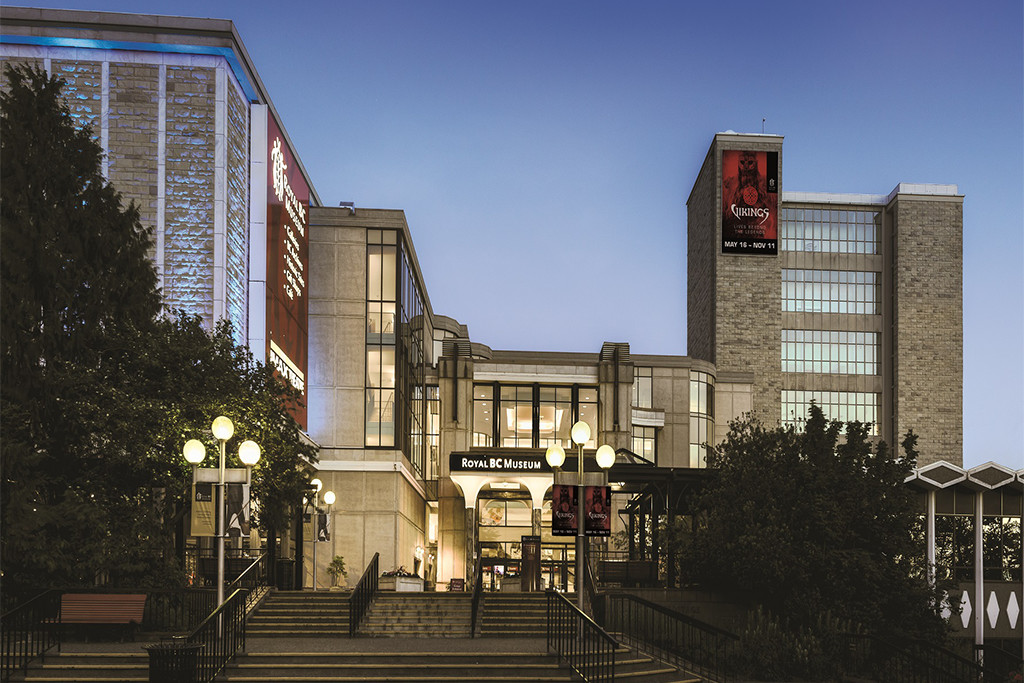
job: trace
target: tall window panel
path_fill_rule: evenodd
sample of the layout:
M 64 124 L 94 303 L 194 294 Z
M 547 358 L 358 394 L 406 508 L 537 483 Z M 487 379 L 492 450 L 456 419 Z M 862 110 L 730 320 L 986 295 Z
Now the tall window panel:
M 500 386 L 500 403 L 499 444 L 503 448 L 533 447 L 533 386 Z
M 439 475 L 440 406 L 440 399 L 439 388 L 436 384 L 426 386 L 427 406 L 427 468 L 424 478 L 430 480 L 437 479 Z
M 870 435 L 878 435 L 878 419 L 880 400 L 880 394 L 867 392 L 820 391 L 804 390 L 783 390 L 781 398 L 781 421 L 783 425 L 793 425 L 801 430 L 808 416 L 809 406 L 812 400 L 821 408 L 826 418 L 844 422 L 857 421 L 871 424 Z
M 707 468 L 707 455 L 710 441 L 713 437 L 714 431 L 714 378 L 708 373 L 697 371 L 690 371 L 690 458 L 689 467 L 694 468 Z
M 780 249 L 784 251 L 859 254 L 879 254 L 879 241 L 881 233 L 881 211 L 783 208 L 780 213 Z
M 632 443 L 631 450 L 636 454 L 653 463 L 657 464 L 657 438 L 656 440 L 657 428 L 650 426 L 632 425 Z
M 878 334 L 872 332 L 803 330 L 782 330 L 782 372 L 864 375 L 877 375 L 879 371 L 878 364 Z
M 396 341 L 396 356 L 398 363 L 398 381 L 396 425 L 397 443 L 410 461 L 414 470 L 420 477 L 424 477 L 426 457 L 426 404 L 425 399 L 424 318 L 423 298 L 404 244 L 399 242 L 399 270 L 398 335 Z
M 394 231 L 368 231 L 366 299 L 367 303 L 366 336 L 365 425 L 365 442 L 366 446 L 395 447 L 396 334 L 397 284 L 397 235 Z
M 473 438 L 472 447 L 491 447 L 494 445 L 495 417 L 494 384 L 479 384 L 474 386 Z
M 786 312 L 802 312 L 875 315 L 879 313 L 879 298 L 878 273 L 861 271 L 782 269 L 782 310 Z
M 537 418 L 539 441 L 538 445 L 542 448 L 557 444 L 567 447 L 571 438 L 572 414 L 572 387 L 566 386 L 539 386 L 539 408 Z
M 652 388 L 653 380 L 651 367 L 634 367 L 633 396 L 633 406 L 640 408 L 652 408 L 653 394 Z

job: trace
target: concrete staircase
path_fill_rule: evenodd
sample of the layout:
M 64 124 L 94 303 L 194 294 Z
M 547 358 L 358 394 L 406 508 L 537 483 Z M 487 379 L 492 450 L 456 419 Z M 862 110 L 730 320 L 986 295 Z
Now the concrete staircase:
M 471 596 L 464 593 L 398 593 L 384 592 L 378 594 L 359 627 L 358 635 L 374 637 L 422 637 L 445 638 L 470 636 L 471 616 Z
M 140 642 L 137 653 L 105 653 L 101 652 L 49 654 L 42 660 L 31 663 L 23 680 L 15 676 L 13 680 L 31 681 L 37 683 L 48 682 L 57 683 L 122 683 L 145 682 L 149 680 L 149 659 Z
M 546 637 L 547 615 L 547 599 L 544 593 L 484 593 L 481 598 L 481 607 L 478 619 L 478 635 L 485 637 Z
M 234 683 L 269 683 L 275 681 L 286 681 L 290 683 L 310 683 L 347 682 L 374 683 L 384 681 L 399 681 L 403 683 L 518 683 L 567 682 L 573 680 L 568 669 L 560 668 L 554 656 L 544 653 L 500 652 L 356 652 L 334 653 L 269 653 L 240 655 L 217 680 Z
M 248 637 L 332 637 L 348 635 L 348 594 L 335 592 L 289 591 L 272 592 L 249 618 L 246 626 Z

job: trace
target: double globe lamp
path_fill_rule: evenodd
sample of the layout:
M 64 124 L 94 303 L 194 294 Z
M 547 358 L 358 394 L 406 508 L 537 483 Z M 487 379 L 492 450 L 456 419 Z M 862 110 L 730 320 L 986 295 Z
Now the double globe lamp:
M 583 612 L 584 551 L 585 543 L 585 517 L 582 510 L 583 502 L 583 484 L 584 468 L 583 447 L 591 438 L 591 429 L 588 423 L 582 420 L 575 423 L 571 429 L 571 438 L 578 448 L 577 466 L 579 490 L 576 497 L 577 540 L 576 545 L 576 584 L 577 602 L 579 609 Z M 548 465 L 557 471 L 564 464 L 566 456 L 565 451 L 561 445 L 555 444 L 548 447 L 545 456 Z M 596 462 L 603 470 L 607 470 L 614 464 L 616 455 L 611 446 L 604 444 L 597 448 L 595 456 Z
M 234 433 L 234 426 L 231 420 L 224 416 L 219 416 L 212 422 L 212 433 L 219 443 L 219 471 L 216 507 L 218 520 L 217 537 L 217 602 L 218 606 L 224 603 L 225 542 L 225 476 L 226 442 L 231 439 Z M 258 463 L 261 455 L 261 449 L 253 440 L 245 440 L 239 446 L 238 457 L 248 470 Z M 184 444 L 183 453 L 186 460 L 195 467 L 205 459 L 207 447 L 198 439 L 190 439 Z

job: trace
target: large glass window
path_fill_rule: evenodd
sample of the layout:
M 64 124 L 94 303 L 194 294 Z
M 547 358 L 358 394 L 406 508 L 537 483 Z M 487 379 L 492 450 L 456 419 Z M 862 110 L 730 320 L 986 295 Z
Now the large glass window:
M 572 387 L 558 387 L 540 386 L 539 391 L 539 409 L 538 420 L 539 446 L 543 448 L 557 443 L 561 444 L 566 442 L 570 437 L 572 421 Z
M 707 455 L 714 432 L 714 378 L 708 373 L 697 371 L 690 371 L 690 458 L 689 467 L 694 468 L 707 468 Z
M 499 445 L 504 448 L 527 447 L 533 447 L 533 386 L 501 386 L 500 391 L 500 404 Z
M 881 230 L 881 211 L 783 208 L 780 213 L 780 249 L 784 251 L 868 254 L 877 254 Z
M 428 458 L 425 479 L 437 479 L 439 475 L 439 464 L 440 412 L 440 402 L 439 387 L 435 385 L 427 385 L 427 436 Z
M 788 312 L 812 312 L 846 314 L 877 314 L 879 310 L 878 273 L 867 271 L 850 271 L 782 269 L 782 310 Z
M 393 230 L 367 230 L 366 262 L 365 446 L 401 448 L 419 476 L 424 477 L 427 457 L 427 406 L 425 380 L 424 340 L 422 296 L 398 232 Z
M 652 368 L 648 367 L 634 367 L 633 397 L 633 406 L 640 408 L 652 408 L 653 403 L 652 388 L 653 379 L 652 374 Z
M 636 454 L 653 463 L 657 464 L 657 457 L 656 428 L 650 426 L 632 425 L 632 443 L 631 450 Z
M 368 231 L 366 295 L 367 309 L 366 329 L 365 428 L 365 442 L 367 446 L 393 447 L 395 443 L 395 415 L 396 361 L 395 314 L 397 303 L 397 234 L 392 231 Z
M 473 443 L 472 447 L 490 447 L 494 445 L 494 431 L 495 427 L 494 412 L 494 385 L 474 385 Z
M 810 373 L 878 375 L 878 334 L 870 332 L 804 330 L 782 330 L 782 372 L 803 372 Z
M 473 447 L 532 448 L 546 447 L 557 443 L 566 448 L 571 447 L 571 427 L 577 419 L 584 419 L 591 425 L 592 437 L 586 447 L 595 448 L 597 441 L 597 391 L 595 387 L 535 385 L 503 385 L 490 383 L 474 385 Z
M 822 391 L 800 390 L 783 390 L 781 400 L 781 421 L 783 425 L 793 425 L 801 430 L 806 421 L 810 402 L 814 401 L 822 410 L 826 418 L 843 422 L 856 421 L 871 424 L 870 435 L 878 435 L 879 394 L 867 392 Z

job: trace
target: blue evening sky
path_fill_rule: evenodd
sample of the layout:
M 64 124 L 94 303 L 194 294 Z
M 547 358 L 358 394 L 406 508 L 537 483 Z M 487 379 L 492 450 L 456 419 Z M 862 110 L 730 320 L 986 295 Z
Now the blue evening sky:
M 324 204 L 405 209 L 434 311 L 468 324 L 472 339 L 495 348 L 598 352 L 603 341 L 629 341 L 634 354 L 686 354 L 686 200 L 715 131 L 764 132 L 784 135 L 783 190 L 888 194 L 898 182 L 958 184 L 964 203 L 964 462 L 967 467 L 991 460 L 1024 468 L 1024 280 L 1024 217 L 1023 10 L 1020 0 L 965 2 L 614 2 L 595 0 L 428 2 L 51 0 L 10 4 L 226 18 L 233 20 Z

